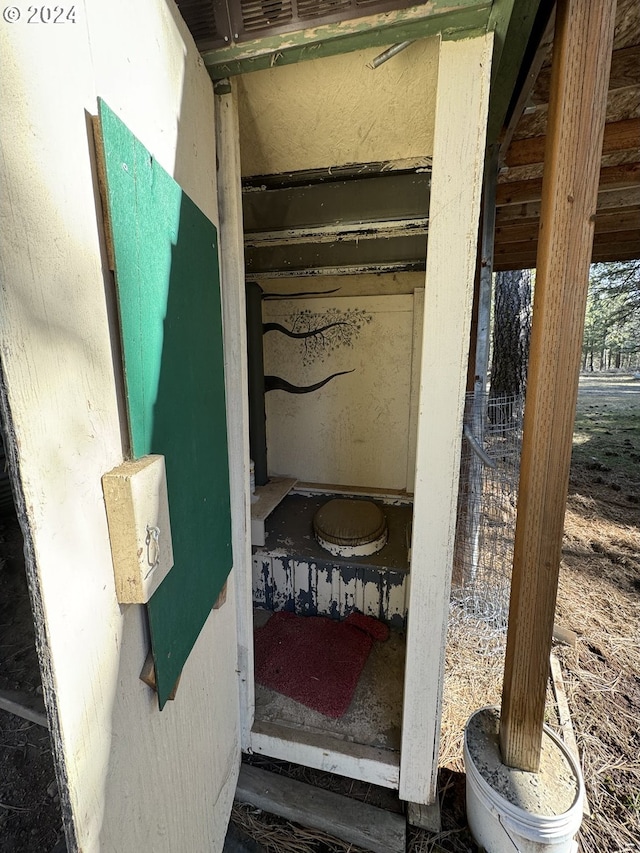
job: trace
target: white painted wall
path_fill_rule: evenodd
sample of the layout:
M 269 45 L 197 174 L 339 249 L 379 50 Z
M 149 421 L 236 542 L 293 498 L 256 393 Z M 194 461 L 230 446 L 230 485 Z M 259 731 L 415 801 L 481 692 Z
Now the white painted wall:
M 0 26 L 0 125 L 0 222 L 2 229 L 0 309 L 2 368 L 15 432 L 20 476 L 31 539 L 30 584 L 40 616 L 45 693 L 58 760 L 63 806 L 69 818 L 71 849 L 120 853 L 221 850 L 239 763 L 234 584 L 230 582 L 227 604 L 211 614 L 184 669 L 176 700 L 159 713 L 155 696 L 138 678 L 149 647 L 143 609 L 137 605 L 117 606 L 100 476 L 122 461 L 124 416 L 117 338 L 113 337 L 115 310 L 113 283 L 105 265 L 87 115 L 96 113 L 96 96 L 102 96 L 214 222 L 217 217 L 213 91 L 206 71 L 174 6 L 161 0 L 94 2 L 75 2 L 76 24 L 27 26 L 26 20 Z
M 248 73 L 239 78 L 238 89 L 243 175 L 256 175 L 357 163 L 429 157 L 432 153 L 438 59 L 438 38 L 417 41 L 391 60 L 374 70 L 366 66 L 382 50 L 376 48 Z
M 274 330 L 264 334 L 264 374 L 278 376 L 296 386 L 310 386 L 335 373 L 348 371 L 312 393 L 294 394 L 281 390 L 267 391 L 266 398 L 268 467 L 271 474 L 286 474 L 307 482 L 386 489 L 406 488 L 413 335 L 413 296 L 335 297 L 263 301 L 264 323 L 276 323 L 290 330 L 300 332 L 338 322 L 347 324 L 306 339 L 294 339 Z
M 265 294 L 288 295 L 298 293 L 318 293 L 338 291 L 340 296 L 369 296 L 413 294 L 416 289 L 424 287 L 424 272 L 398 272 L 397 273 L 318 276 L 306 277 L 260 278 L 259 282 Z

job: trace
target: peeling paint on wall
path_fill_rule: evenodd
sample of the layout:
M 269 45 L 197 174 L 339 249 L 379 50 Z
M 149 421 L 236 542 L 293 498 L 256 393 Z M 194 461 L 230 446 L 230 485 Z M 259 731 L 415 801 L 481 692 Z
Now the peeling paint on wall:
M 269 557 L 258 553 L 253 560 L 253 593 L 255 605 L 274 611 L 283 610 L 306 616 L 327 615 L 336 619 L 344 618 L 355 610 L 378 618 L 396 628 L 403 629 L 405 625 L 407 604 L 408 572 L 354 565 L 336 565 L 328 561 L 307 562 L 294 556 L 273 553 Z

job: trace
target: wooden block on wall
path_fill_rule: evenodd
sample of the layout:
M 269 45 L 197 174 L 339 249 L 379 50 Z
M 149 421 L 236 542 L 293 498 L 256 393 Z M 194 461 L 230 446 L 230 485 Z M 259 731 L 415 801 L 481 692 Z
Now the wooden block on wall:
M 120 603 L 146 603 L 174 564 L 164 459 L 162 455 L 149 455 L 138 460 L 125 462 L 103 476 L 102 482 L 108 522 L 117 598 Z

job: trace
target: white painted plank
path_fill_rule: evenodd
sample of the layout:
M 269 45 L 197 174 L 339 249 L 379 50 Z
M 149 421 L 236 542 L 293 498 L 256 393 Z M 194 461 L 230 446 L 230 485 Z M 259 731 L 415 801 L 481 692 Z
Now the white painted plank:
M 406 853 L 406 821 L 402 815 L 390 812 L 350 798 L 267 771 L 243 764 L 241 770 L 235 799 L 308 827 L 322 831 L 374 853 Z
M 404 702 L 400 796 L 407 801 L 425 804 L 435 802 L 446 629 L 450 589 L 464 395 L 466 379 L 480 200 L 493 37 L 492 32 L 472 39 L 442 42 L 440 47 L 434 147 L 434 164 L 430 208 L 430 231 L 427 261 L 419 412 L 418 416 L 414 514 Z
M 280 610 L 285 609 L 285 605 L 291 601 L 293 596 L 293 559 L 277 555 L 274 555 L 271 559 L 272 573 L 272 584 L 273 606 L 274 610 Z
M 381 600 L 381 596 L 380 592 L 381 584 L 370 581 L 363 580 L 361 584 L 362 590 L 362 605 L 360 608 L 363 613 L 377 618 L 380 614 Z
M 399 754 L 394 752 L 353 743 L 325 733 L 309 732 L 302 729 L 256 720 L 251 735 L 251 751 L 257 753 L 372 783 L 385 787 L 397 789 L 399 781 Z
M 253 556 L 252 563 L 252 592 L 253 604 L 257 606 L 266 606 L 267 602 L 267 586 L 271 578 L 271 562 L 270 557 L 262 554 Z M 240 634 L 240 626 L 238 628 Z
M 293 593 L 295 604 L 295 612 L 301 615 L 316 615 L 317 602 L 318 571 L 315 563 L 307 561 L 294 561 L 294 578 Z
M 340 579 L 339 590 L 340 588 L 339 609 L 341 617 L 345 617 L 353 610 L 358 607 L 358 588 L 359 584 L 356 577 L 355 571 L 348 570 L 347 572 L 343 571 L 338 572 Z
M 316 596 L 317 610 L 319 615 L 330 615 L 332 602 L 332 576 L 336 571 L 325 567 L 319 567 L 317 570 L 317 587 Z
M 406 573 L 402 584 L 393 584 L 386 580 L 383 585 L 383 589 L 382 593 L 383 599 L 383 610 L 385 619 L 391 621 L 394 616 L 398 616 L 405 620 L 407 615 L 408 583 L 408 575 Z
M 215 97 L 215 115 L 218 170 L 219 248 L 223 323 L 231 511 L 232 524 L 233 578 L 236 588 L 236 610 L 238 653 L 237 671 L 239 692 L 241 745 L 244 749 L 248 745 L 255 707 L 253 668 L 252 576 L 250 524 L 249 428 L 244 258 L 240 153 L 237 104 L 234 86 L 231 93 Z

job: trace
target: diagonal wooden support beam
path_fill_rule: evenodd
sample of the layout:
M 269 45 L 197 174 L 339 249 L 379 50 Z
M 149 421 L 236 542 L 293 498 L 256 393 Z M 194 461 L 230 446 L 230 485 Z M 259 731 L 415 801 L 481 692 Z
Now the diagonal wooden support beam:
M 500 740 L 504 764 L 534 773 L 539 770 L 547 683 L 568 483 L 582 338 L 595 217 L 616 4 L 616 0 L 558 0 L 539 242 L 530 360 L 525 417 L 509 623 L 502 702 Z

